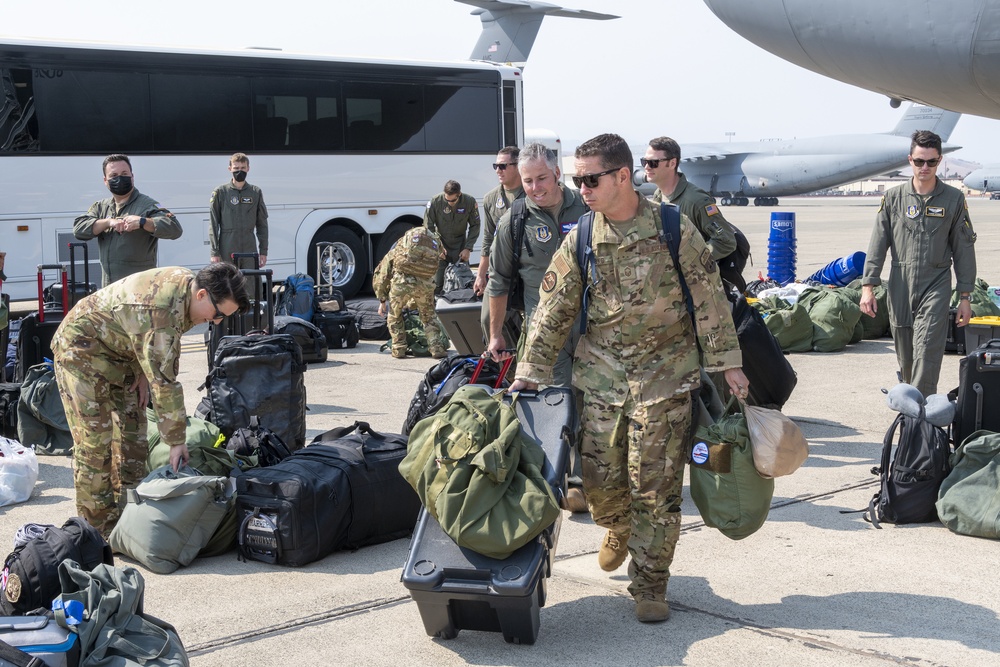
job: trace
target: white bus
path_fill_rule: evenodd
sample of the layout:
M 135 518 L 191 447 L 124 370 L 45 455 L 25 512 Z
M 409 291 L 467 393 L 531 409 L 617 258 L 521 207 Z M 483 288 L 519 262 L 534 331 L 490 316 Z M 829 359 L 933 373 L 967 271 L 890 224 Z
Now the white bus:
M 420 224 L 426 203 L 450 178 L 460 181 L 464 191 L 480 198 L 497 183 L 490 165 L 500 147 L 524 143 L 521 73 L 518 68 L 482 62 L 421 62 L 332 57 L 257 50 L 219 52 L 202 50 L 0 40 L 0 250 L 7 251 L 5 291 L 14 299 L 35 298 L 37 264 L 67 263 L 74 219 L 97 200 L 110 196 L 102 182 L 101 161 L 109 153 L 129 154 L 137 188 L 177 215 L 185 231 L 179 240 L 159 242 L 159 264 L 199 268 L 209 262 L 209 195 L 227 176 L 228 156 L 240 150 L 251 158 L 250 181 L 262 188 L 269 212 L 269 265 L 278 280 L 298 271 L 316 276 L 316 242 L 333 242 L 336 250 L 323 270 L 348 297 L 356 293 L 392 243 L 410 226 Z M 96 243 L 91 242 L 91 281 L 100 282 Z

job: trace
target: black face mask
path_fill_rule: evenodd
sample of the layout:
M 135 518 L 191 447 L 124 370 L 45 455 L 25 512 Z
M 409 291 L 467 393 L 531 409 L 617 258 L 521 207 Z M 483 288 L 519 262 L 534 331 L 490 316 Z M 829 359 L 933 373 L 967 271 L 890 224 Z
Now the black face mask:
M 109 189 L 113 194 L 121 196 L 129 193 L 133 188 L 132 176 L 116 176 L 107 179 L 107 182 Z
M 237 182 L 245 182 L 247 175 L 247 171 L 240 170 L 232 172 L 233 179 Z

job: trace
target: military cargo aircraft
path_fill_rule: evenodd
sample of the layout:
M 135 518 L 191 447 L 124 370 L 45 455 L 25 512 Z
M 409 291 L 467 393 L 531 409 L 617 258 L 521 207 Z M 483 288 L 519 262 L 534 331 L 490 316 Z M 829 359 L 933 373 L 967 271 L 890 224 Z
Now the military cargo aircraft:
M 690 181 L 719 198 L 720 205 L 747 206 L 752 198 L 755 206 L 778 206 L 778 197 L 809 193 L 872 177 L 907 166 L 912 132 L 931 129 L 947 141 L 960 117 L 959 113 L 913 104 L 893 130 L 879 134 L 854 134 L 784 140 L 682 145 L 680 169 Z M 635 168 L 632 181 L 639 187 L 646 182 L 643 168 Z M 944 144 L 943 153 L 957 151 L 961 146 Z

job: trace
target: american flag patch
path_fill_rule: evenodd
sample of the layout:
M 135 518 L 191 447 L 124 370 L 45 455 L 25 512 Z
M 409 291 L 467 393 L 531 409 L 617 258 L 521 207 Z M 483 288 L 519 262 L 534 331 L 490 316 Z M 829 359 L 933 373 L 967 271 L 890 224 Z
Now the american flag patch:
M 714 204 L 710 204 L 705 207 L 705 212 L 706 210 L 707 215 L 711 216 L 719 213 L 718 207 Z

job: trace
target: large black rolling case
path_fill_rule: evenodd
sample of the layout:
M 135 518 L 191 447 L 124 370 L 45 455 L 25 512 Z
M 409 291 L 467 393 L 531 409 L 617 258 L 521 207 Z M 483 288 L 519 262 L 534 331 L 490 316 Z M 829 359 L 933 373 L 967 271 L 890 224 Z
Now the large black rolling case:
M 531 644 L 537 639 L 540 622 L 539 611 L 546 599 L 546 579 L 552 574 L 552 562 L 559 536 L 561 516 L 535 539 L 503 560 L 493 559 L 457 545 L 426 511 L 422 509 L 400 579 L 416 603 L 428 635 L 446 639 L 454 638 L 461 629 L 501 632 L 505 640 L 512 643 Z M 565 495 L 570 446 L 576 432 L 575 400 L 571 388 L 547 388 L 538 392 L 522 392 L 514 405 L 523 430 L 546 452 L 546 463 L 542 472 L 553 487 L 559 500 Z
M 455 348 L 462 355 L 479 355 L 486 347 L 481 324 L 482 299 L 473 295 L 471 290 L 460 290 L 446 294 L 438 299 L 435 306 L 436 312 Z M 507 348 L 516 348 L 520 336 L 521 318 L 519 313 L 510 313 L 504 323 L 503 332 Z M 471 298 L 465 299 L 458 295 L 467 292 Z
M 959 360 L 959 386 L 957 390 L 956 409 L 952 430 L 952 439 L 956 446 L 960 445 L 966 437 L 981 429 L 1000 433 L 1000 339 L 992 339 Z
M 67 282 L 67 274 L 65 266 L 60 263 L 50 265 L 38 265 L 37 283 L 38 291 L 38 310 L 22 318 L 16 347 L 17 353 L 14 382 L 23 382 L 28 369 L 52 357 L 51 342 L 58 327 L 68 309 L 69 292 Z M 61 301 L 57 303 L 46 303 L 44 295 L 44 270 L 57 269 L 60 273 L 60 280 L 62 287 L 60 291 Z

